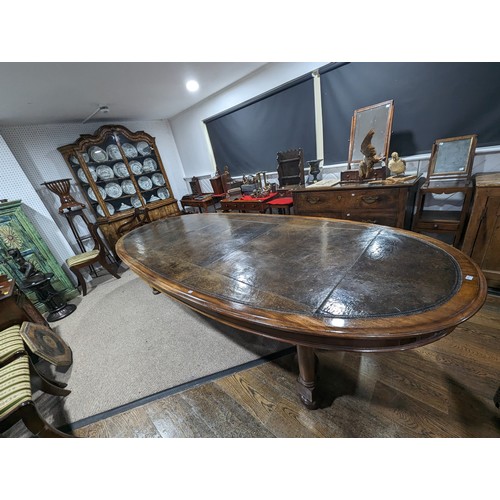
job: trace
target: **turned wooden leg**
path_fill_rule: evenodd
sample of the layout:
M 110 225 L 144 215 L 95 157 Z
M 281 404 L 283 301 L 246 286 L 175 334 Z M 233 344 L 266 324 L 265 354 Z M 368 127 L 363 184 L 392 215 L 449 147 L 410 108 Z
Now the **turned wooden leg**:
M 116 278 L 119 279 L 121 278 L 117 273 L 118 268 L 114 268 L 114 267 L 107 263 L 105 259 L 101 259 L 100 261 L 99 259 L 100 264 L 111 274 Z
M 317 360 L 312 347 L 297 345 L 297 353 L 299 369 L 299 376 L 296 385 L 301 401 L 308 409 L 315 409 L 318 407 L 318 403 L 316 399 L 316 374 Z
M 34 434 L 37 436 L 51 438 L 71 438 L 72 436 L 60 431 L 48 423 L 40 414 L 34 404 L 31 402 L 20 409 L 22 419 L 27 428 Z
M 71 269 L 72 272 L 76 275 L 78 282 L 82 289 L 82 294 L 84 297 L 87 293 L 87 289 L 85 280 L 83 276 L 78 269 Z

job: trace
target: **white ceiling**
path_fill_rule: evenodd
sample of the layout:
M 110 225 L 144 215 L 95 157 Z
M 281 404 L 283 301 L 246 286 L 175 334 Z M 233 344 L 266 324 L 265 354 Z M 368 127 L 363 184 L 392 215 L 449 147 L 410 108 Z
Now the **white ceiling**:
M 152 120 L 170 118 L 254 72 L 267 63 L 257 62 L 42 62 L 0 62 L 0 125 L 18 125 L 64 123 L 69 122 L 80 123 L 100 106 L 109 106 L 109 114 L 98 113 L 91 121 Z M 201 88 L 194 94 L 186 91 L 185 82 L 190 79 L 197 79 Z

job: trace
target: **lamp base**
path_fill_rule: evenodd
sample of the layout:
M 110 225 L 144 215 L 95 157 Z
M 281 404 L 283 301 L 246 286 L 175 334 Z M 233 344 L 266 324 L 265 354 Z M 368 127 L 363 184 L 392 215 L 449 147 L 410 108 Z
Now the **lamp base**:
M 57 309 L 50 312 L 46 318 L 48 322 L 54 322 L 62 319 L 68 316 L 74 312 L 76 310 L 77 306 L 73 304 L 65 304 L 65 305 Z

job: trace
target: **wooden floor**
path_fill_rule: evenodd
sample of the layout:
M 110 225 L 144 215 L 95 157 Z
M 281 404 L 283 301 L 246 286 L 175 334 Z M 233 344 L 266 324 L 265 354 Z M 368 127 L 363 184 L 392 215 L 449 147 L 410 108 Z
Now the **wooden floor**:
M 157 438 L 180 437 L 387 437 L 476 437 L 487 438 L 500 437 L 500 410 L 495 407 L 493 398 L 500 385 L 500 297 L 489 296 L 482 310 L 447 337 L 428 346 L 404 352 L 368 354 L 318 351 L 320 363 L 319 378 L 321 406 L 319 410 L 309 411 L 299 403 L 295 390 L 297 371 L 295 356 L 290 355 L 150 403 L 75 430 L 74 435 L 81 437 L 124 437 Z

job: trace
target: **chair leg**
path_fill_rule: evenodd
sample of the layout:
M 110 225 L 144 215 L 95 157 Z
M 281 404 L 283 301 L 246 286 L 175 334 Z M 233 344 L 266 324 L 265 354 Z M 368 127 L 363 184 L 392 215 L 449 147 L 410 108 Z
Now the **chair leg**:
M 122 277 L 117 274 L 117 268 L 115 268 L 109 264 L 107 263 L 105 259 L 99 259 L 100 264 L 111 274 L 116 278 L 119 279 Z
M 45 392 L 52 395 L 59 396 L 66 396 L 71 393 L 71 391 L 60 386 L 60 384 L 54 382 L 41 375 L 38 371 L 34 366 L 32 362 L 30 362 L 30 371 L 32 375 L 36 376 L 40 382 L 40 389 Z
M 57 396 L 65 396 L 70 395 L 71 391 L 60 386 L 55 384 L 51 381 L 42 376 L 39 376 L 41 383 L 41 390 L 49 394 Z
M 87 290 L 86 283 L 84 278 L 80 272 L 79 269 L 74 268 L 70 268 L 72 272 L 76 275 L 78 282 L 82 289 L 82 294 L 84 297 L 87 293 Z
M 26 426 L 34 435 L 42 437 L 53 438 L 68 438 L 75 437 L 60 431 L 51 425 L 41 416 L 33 402 L 30 402 L 19 409 L 21 413 L 22 420 Z
M 33 373 L 41 379 L 44 379 L 47 383 L 52 385 L 63 389 L 67 387 L 67 383 L 54 380 L 51 379 L 40 373 L 35 364 L 32 360 L 33 359 L 29 358 L 30 366 L 31 370 L 32 368 L 32 373 Z

